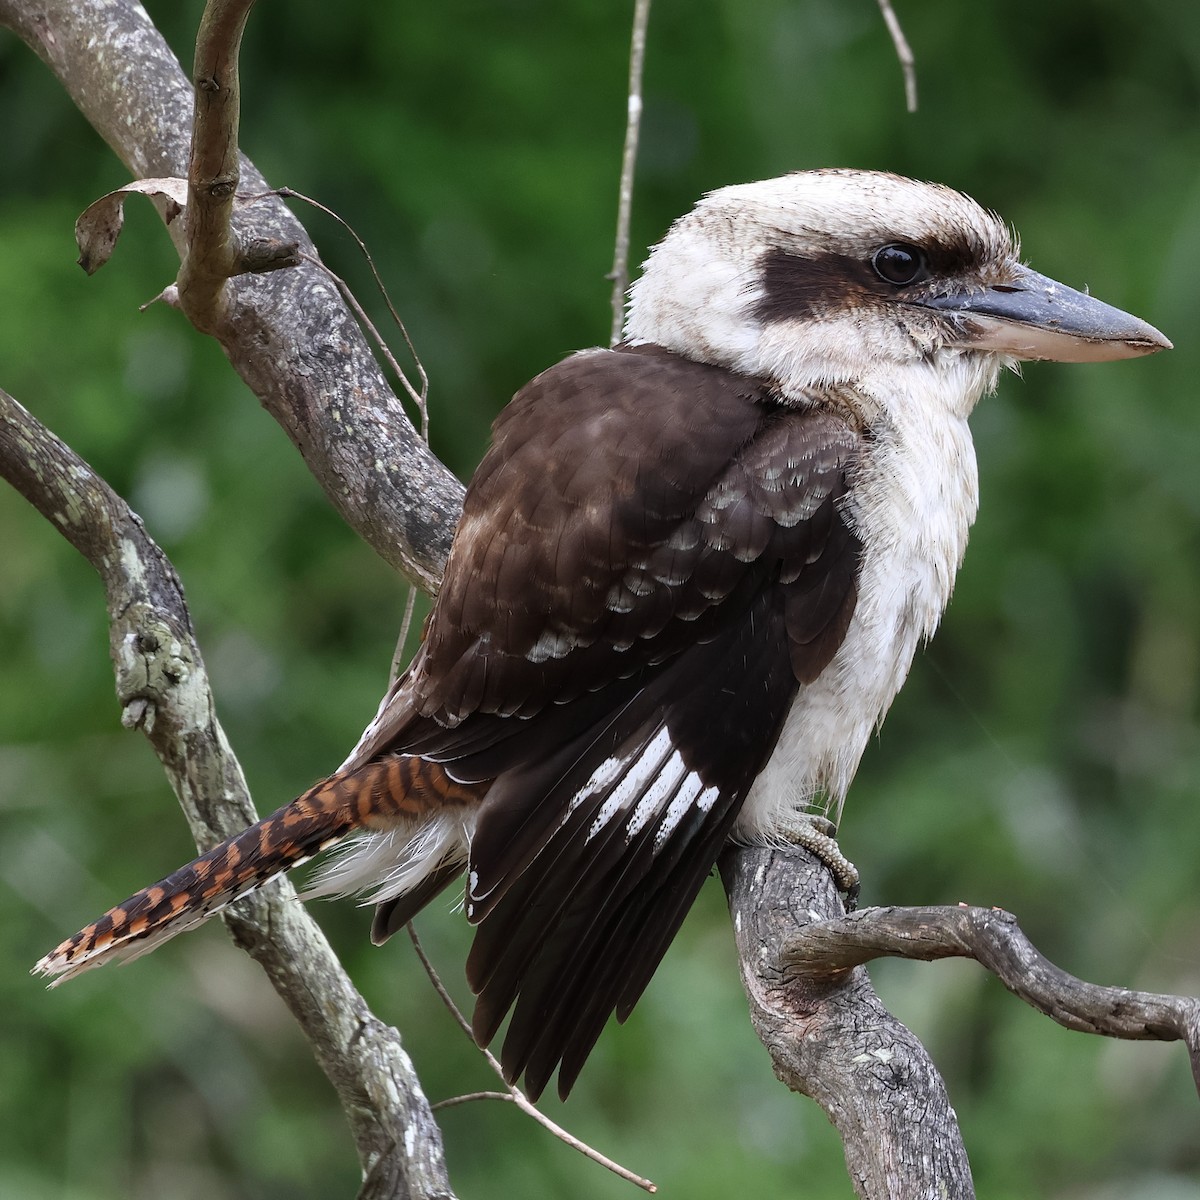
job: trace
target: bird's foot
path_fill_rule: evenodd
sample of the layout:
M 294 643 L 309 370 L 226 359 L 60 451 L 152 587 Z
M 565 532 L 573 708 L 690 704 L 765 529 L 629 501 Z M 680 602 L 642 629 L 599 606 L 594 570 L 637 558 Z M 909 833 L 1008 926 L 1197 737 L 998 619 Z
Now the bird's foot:
M 860 876 L 856 867 L 842 852 L 835 838 L 836 826 L 826 818 L 813 814 L 801 814 L 793 825 L 789 825 L 783 835 L 786 840 L 792 844 L 801 846 L 808 850 L 825 864 L 840 890 L 845 896 L 847 911 L 853 911 L 856 906 L 860 890 Z

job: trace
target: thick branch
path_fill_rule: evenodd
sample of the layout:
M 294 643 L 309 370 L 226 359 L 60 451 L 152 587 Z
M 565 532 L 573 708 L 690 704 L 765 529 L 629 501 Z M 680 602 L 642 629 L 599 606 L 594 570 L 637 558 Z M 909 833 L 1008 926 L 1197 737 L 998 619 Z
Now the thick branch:
M 94 566 L 104 583 L 110 626 L 110 643 L 124 725 L 144 731 L 163 765 L 200 842 L 209 846 L 222 837 L 226 824 L 241 828 L 255 819 L 244 779 L 217 720 L 203 662 L 195 645 L 180 582 L 169 561 L 124 502 L 85 463 L 10 396 L 0 390 L 0 473 Z
M 951 1200 L 967 1200 L 974 1196 L 968 1161 L 943 1083 L 920 1041 L 884 1008 L 862 967 L 810 974 L 796 971 L 781 952 L 809 925 L 842 917 L 845 909 L 826 867 L 807 851 L 732 846 L 723 855 L 719 866 L 729 899 L 744 984 L 755 1029 L 770 1054 L 777 1077 L 789 1087 L 818 1101 L 842 1137 L 849 1173 L 859 1196 L 867 1200 L 897 1200 L 917 1196 L 939 1196 Z
M 127 505 L 82 460 L 11 397 L 0 390 L 0 475 L 8 479 L 96 568 L 104 584 L 110 623 L 110 642 L 125 725 L 143 730 L 165 767 L 199 845 L 205 848 L 257 819 L 243 777 L 219 723 L 179 579 L 169 561 Z M 376 1019 L 352 985 L 321 932 L 284 880 L 231 908 L 226 919 L 235 940 L 257 959 L 302 1027 L 323 1070 L 335 1086 L 355 1138 L 366 1181 L 362 1198 L 449 1197 L 440 1133 L 396 1031 Z
M 921 957 L 963 952 L 957 940 L 897 933 L 880 914 L 845 919 L 825 871 L 801 853 L 734 848 L 722 861 L 754 1022 L 785 1083 L 818 1099 L 842 1134 L 852 1177 L 861 1196 L 973 1195 L 969 1172 L 943 1087 L 919 1043 L 881 1007 L 861 967 L 886 934 Z M 231 362 L 300 449 L 313 473 L 350 525 L 382 555 L 428 590 L 436 590 L 463 492 L 417 438 L 336 292 L 316 270 L 302 269 L 237 279 L 220 288 L 224 316 L 213 327 Z M 252 819 L 242 781 L 217 725 L 177 580 L 132 514 L 62 446 L 38 449 L 36 422 L 9 405 L 4 469 L 106 576 L 120 575 L 139 592 L 131 599 L 109 581 L 119 687 L 127 719 L 151 735 L 187 806 L 220 797 L 231 811 L 201 809 L 198 836 L 207 841 Z M 363 1195 L 436 1194 L 441 1186 L 440 1141 L 421 1137 L 429 1156 L 406 1177 L 404 1159 L 390 1155 L 400 1125 L 374 1121 L 372 1114 L 394 1103 L 425 1131 L 428 1112 L 392 1033 L 373 1019 L 342 975 L 304 965 L 300 956 L 327 952 L 317 932 L 301 953 L 303 908 L 282 901 L 286 888 L 272 889 L 249 908 L 258 918 L 235 924 L 235 935 L 264 965 L 307 1028 L 352 1117 L 368 1174 Z M 93 4 L 72 0 L 0 0 L 0 18 L 35 48 L 136 177 L 182 175 L 192 106 L 187 80 L 141 8 L 130 0 Z M 1196 1013 L 1141 994 L 1100 988 L 1084 1027 L 1125 1036 L 1183 1037 L 1196 1057 Z M 307 237 L 281 202 L 267 198 L 241 217 L 262 245 L 292 240 L 314 255 Z M 994 929 L 972 953 L 999 971 Z M 240 172 L 250 191 L 266 190 L 261 179 L 243 159 Z M 1044 990 L 1017 975 L 1016 991 L 1030 999 Z M 818 968 L 797 966 L 816 944 L 823 944 Z M 1062 1021 L 1066 1006 L 1052 998 L 1046 1010 Z M 222 156 L 207 179 L 231 169 Z
M 818 1100 L 842 1135 L 851 1175 L 863 1198 L 927 1195 L 972 1196 L 967 1163 L 941 1083 L 921 1044 L 880 1005 L 861 964 L 885 955 L 930 961 L 950 957 L 971 957 L 996 974 L 1010 991 L 1069 1029 L 1125 1039 L 1183 1040 L 1200 1090 L 1200 1000 L 1089 984 L 1056 967 L 1034 948 L 1009 912 L 976 907 L 873 908 L 845 914 L 826 869 L 805 850 L 739 848 L 727 850 L 720 866 L 729 896 L 752 1018 L 783 1083 Z
M 240 276 L 226 284 L 229 317 L 216 334 L 235 369 L 300 450 L 314 476 L 348 524 L 384 558 L 427 591 L 436 591 L 461 505 L 463 489 L 421 441 L 375 361 L 357 325 L 332 284 L 317 268 L 302 266 L 291 270 Z M 137 177 L 182 177 L 187 169 L 193 103 L 186 75 L 140 5 L 131 0 L 109 0 L 104 5 L 76 0 L 0 0 L 0 23 L 13 29 L 46 61 L 79 108 Z M 303 229 L 280 200 L 270 197 L 242 209 L 233 226 L 242 246 L 296 243 L 305 255 L 317 255 Z M 267 184 L 244 158 L 240 161 L 243 191 L 267 192 Z M 181 255 L 186 251 L 180 221 L 170 228 Z

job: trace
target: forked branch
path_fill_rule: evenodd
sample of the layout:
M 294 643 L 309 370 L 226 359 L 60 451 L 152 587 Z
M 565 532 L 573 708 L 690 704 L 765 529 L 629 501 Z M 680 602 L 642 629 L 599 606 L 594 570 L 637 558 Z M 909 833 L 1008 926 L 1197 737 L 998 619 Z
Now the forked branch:
M 871 1200 L 932 1196 L 968 1200 L 974 1196 L 969 1163 L 943 1082 L 921 1042 L 882 1005 L 863 967 L 802 971 L 793 968 L 785 953 L 804 929 L 844 917 L 841 898 L 826 867 L 806 850 L 729 846 L 719 867 L 728 896 L 744 986 L 750 1002 L 751 1019 L 781 1081 L 818 1102 L 842 1137 L 849 1173 L 859 1196 Z
M 1123 1039 L 1183 1040 L 1200 1089 L 1200 1000 L 1089 984 L 1056 967 L 1034 948 L 1009 912 L 964 906 L 865 909 L 847 915 L 825 867 L 805 850 L 731 847 L 721 861 L 753 1023 L 774 1061 L 776 1074 L 788 1087 L 817 1099 L 842 1134 L 850 1172 L 861 1197 L 871 1198 L 924 1195 L 973 1196 L 969 1167 L 943 1085 L 922 1045 L 880 1003 L 862 964 L 883 956 L 929 960 L 969 956 L 994 973 L 1011 991 L 1067 1028 Z
M 830 978 L 878 957 L 890 956 L 929 961 L 950 957 L 972 958 L 997 976 L 1010 991 L 1067 1029 L 1127 1040 L 1182 1041 L 1187 1047 L 1198 1092 L 1200 1088 L 1200 999 L 1097 985 L 1081 980 L 1053 964 L 1033 946 L 1012 914 L 996 908 L 956 906 L 870 908 L 798 928 L 778 952 L 785 972 Z
M 461 507 L 463 488 L 421 440 L 375 360 L 351 312 L 322 272 L 303 264 L 295 269 L 238 275 L 226 284 L 228 315 L 215 334 L 232 365 L 299 450 L 336 510 L 376 553 L 429 593 L 436 591 Z M 78 107 L 137 178 L 186 177 L 193 114 L 192 89 L 173 54 L 137 0 L 0 0 L 0 19 L 44 59 Z M 252 205 L 252 241 L 263 244 L 295 243 L 304 255 L 317 255 L 309 237 L 281 200 L 268 194 Z M 258 196 L 271 190 L 261 175 L 242 157 L 240 173 L 242 191 Z M 181 257 L 189 253 L 183 220 L 168 226 Z
M 825 871 L 797 852 L 736 849 L 722 863 L 754 1020 L 782 1079 L 822 1102 L 840 1129 L 860 1196 L 972 1195 L 970 1175 L 944 1089 L 918 1042 L 883 1009 L 859 964 L 881 952 L 940 958 L 979 937 L 972 953 L 1001 973 L 1004 917 L 925 918 L 947 910 L 918 910 L 919 934 L 904 931 L 902 910 L 881 910 L 846 918 Z M 204 276 L 202 251 L 194 265 L 209 299 L 196 301 L 236 370 L 301 450 L 312 473 L 348 522 L 380 554 L 428 590 L 436 591 L 463 491 L 422 443 L 381 375 L 346 306 L 322 273 L 306 265 L 273 274 L 223 275 L 230 261 Z M 170 744 L 161 753 L 186 805 L 196 803 L 198 837 L 204 842 L 249 822 L 245 788 L 219 731 L 177 579 L 131 512 L 24 411 L 5 397 L 0 467 L 96 564 L 109 585 L 114 634 L 121 694 L 126 720 Z M 294 927 L 308 916 L 273 886 L 234 935 L 256 955 L 312 1033 L 315 1049 L 353 1115 L 365 1169 L 364 1196 L 447 1195 L 435 1128 L 425 1137 L 427 1111 L 401 1050 L 339 974 L 325 976 Z M 0 0 L 0 19 L 33 46 L 137 177 L 178 177 L 187 172 L 192 93 L 182 72 L 141 8 L 131 0 Z M 1099 988 L 1098 1009 L 1070 1007 L 1051 986 L 1045 1011 L 1068 1024 L 1118 1036 L 1181 1037 L 1196 1058 L 1196 1003 Z M 306 256 L 316 252 L 283 203 L 267 198 L 253 210 L 254 237 L 264 244 L 295 242 Z M 236 163 L 236 121 L 231 141 L 202 173 L 216 202 L 233 153 L 234 175 L 256 194 L 268 188 L 247 162 Z M 212 222 L 197 220 L 198 249 L 207 243 L 219 261 L 229 248 L 217 211 Z M 243 0 L 224 9 L 232 23 L 214 28 L 214 45 L 226 44 L 249 5 Z M 427 1160 L 413 1167 L 397 1149 L 412 1126 Z M 1019 948 L 1006 968 L 1018 983 L 1029 966 Z M 191 246 L 177 221 L 171 230 L 183 255 Z M 220 81 L 221 68 L 199 66 L 199 76 Z M 1027 981 L 1013 990 L 1030 998 L 1042 990 Z M 409 1116 L 390 1118 L 388 1102 L 398 1103 Z

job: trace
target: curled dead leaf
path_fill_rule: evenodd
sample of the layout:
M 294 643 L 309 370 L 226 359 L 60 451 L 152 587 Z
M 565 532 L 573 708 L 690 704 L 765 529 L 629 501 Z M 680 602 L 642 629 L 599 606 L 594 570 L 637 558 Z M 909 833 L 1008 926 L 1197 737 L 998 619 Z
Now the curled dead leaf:
M 168 225 L 185 210 L 187 191 L 187 180 L 179 178 L 147 178 L 134 181 L 102 197 L 88 206 L 76 221 L 75 234 L 80 253 L 78 263 L 89 275 L 93 274 L 109 260 L 123 226 L 125 198 L 131 194 L 143 194 L 154 200 L 166 200 L 164 217 Z

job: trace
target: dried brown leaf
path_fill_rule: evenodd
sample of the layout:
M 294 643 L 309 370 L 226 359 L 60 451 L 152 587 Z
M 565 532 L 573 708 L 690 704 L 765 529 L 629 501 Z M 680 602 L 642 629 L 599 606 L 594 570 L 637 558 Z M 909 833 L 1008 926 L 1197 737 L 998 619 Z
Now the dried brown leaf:
M 90 205 L 77 219 L 75 229 L 76 240 L 80 251 L 79 264 L 89 275 L 93 274 L 109 260 L 123 227 L 125 198 L 131 194 L 142 194 L 157 200 L 165 200 L 164 219 L 168 225 L 184 211 L 187 194 L 187 180 L 179 178 L 147 178 L 134 181 L 102 197 Z

